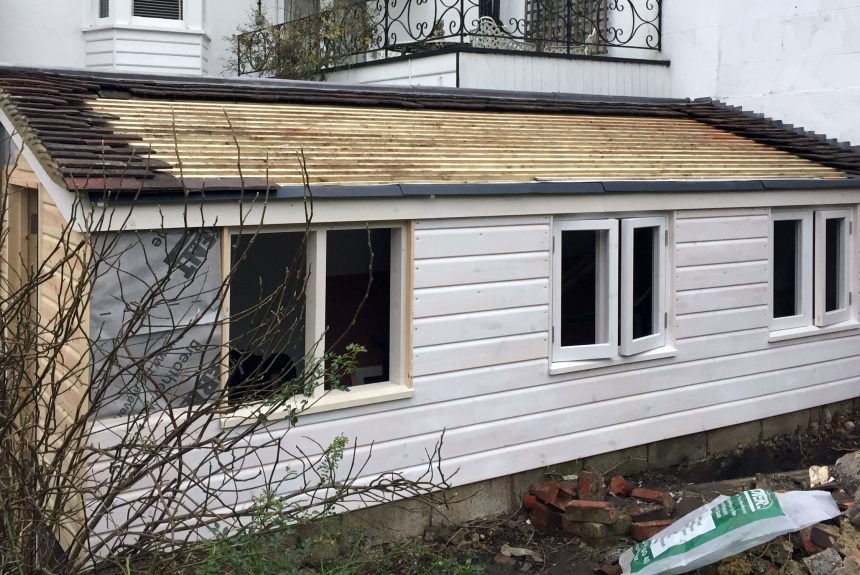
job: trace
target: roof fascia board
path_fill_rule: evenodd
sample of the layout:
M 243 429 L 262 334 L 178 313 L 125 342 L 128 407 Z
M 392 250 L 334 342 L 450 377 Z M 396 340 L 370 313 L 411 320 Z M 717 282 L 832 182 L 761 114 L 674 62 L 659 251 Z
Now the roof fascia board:
M 478 199 L 473 196 L 432 196 L 357 198 L 344 198 L 314 202 L 313 209 L 313 223 L 359 223 L 380 221 L 492 217 L 500 216 L 565 215 L 734 208 L 759 208 L 807 205 L 843 205 L 860 203 L 860 183 L 853 186 L 836 189 L 801 188 L 790 190 L 762 190 L 752 193 L 748 191 L 621 193 L 563 195 L 559 194 L 531 195 L 488 196 Z M 298 198 L 270 201 L 263 198 L 243 203 L 227 199 L 208 199 L 202 203 L 186 199 L 184 204 L 177 202 L 148 202 L 95 204 L 93 217 L 106 223 L 105 230 L 121 230 L 224 226 L 284 226 L 304 224 L 304 199 Z
M 473 197 L 531 195 L 564 195 L 667 192 L 682 193 L 714 193 L 736 191 L 758 192 L 764 190 L 831 189 L 845 189 L 860 188 L 860 179 L 848 179 L 810 180 L 806 179 L 776 179 L 772 180 L 690 180 L 646 181 L 640 180 L 620 181 L 547 181 L 518 183 L 406 184 L 352 185 L 310 185 L 310 196 L 316 199 L 331 200 L 424 197 Z M 138 193 L 114 196 L 110 201 L 116 204 L 128 202 L 170 204 L 189 202 L 189 196 L 178 192 Z M 242 200 L 265 195 L 260 193 L 251 194 L 247 191 L 211 190 L 204 195 L 197 195 L 196 201 L 206 201 Z M 267 195 L 267 199 L 292 199 L 303 198 L 307 192 L 303 186 L 289 185 L 276 187 Z M 101 191 L 90 193 L 94 204 L 100 203 Z M 191 201 L 196 200 L 192 194 Z
M 0 109 L 0 124 L 11 137 L 12 144 L 18 148 L 22 156 L 67 223 L 71 223 L 73 230 L 80 232 L 86 231 L 86 227 L 79 217 L 74 217 L 75 214 L 86 214 L 91 213 L 91 206 L 88 197 L 84 194 L 75 194 L 55 182 L 50 176 L 35 154 L 31 150 L 6 114 Z

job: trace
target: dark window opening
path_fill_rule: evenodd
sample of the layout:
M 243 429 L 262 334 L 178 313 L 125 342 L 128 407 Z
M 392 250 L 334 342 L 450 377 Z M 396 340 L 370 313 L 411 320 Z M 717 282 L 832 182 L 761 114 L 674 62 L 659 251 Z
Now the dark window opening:
M 367 350 L 358 355 L 358 369 L 353 374 L 345 374 L 340 383 L 344 386 L 358 385 L 389 381 L 390 317 L 391 256 L 391 229 L 378 229 L 336 230 L 327 232 L 326 251 L 326 299 L 325 303 L 326 351 L 342 355 L 349 344 L 359 344 Z
M 774 220 L 773 271 L 773 317 L 777 318 L 794 316 L 800 314 L 800 281 L 801 283 L 799 260 L 801 252 L 801 222 L 797 220 Z
M 305 351 L 305 311 L 306 247 L 305 234 L 301 232 L 283 232 L 240 235 L 232 237 L 231 256 L 234 269 L 230 284 L 230 338 L 228 392 L 229 401 L 237 403 L 264 399 L 281 390 L 292 396 L 302 391 L 303 385 L 297 377 L 303 370 Z
M 479 0 L 479 17 L 490 17 L 499 24 L 500 22 L 500 0 Z
M 99 11 L 98 18 L 105 18 L 109 17 L 109 4 L 110 0 L 99 0 Z
M 592 345 L 598 343 L 598 285 L 600 269 L 598 269 L 600 237 L 601 232 L 592 230 L 584 231 L 561 231 L 561 252 L 560 329 L 561 347 L 569 346 Z
M 643 227 L 633 229 L 633 266 L 632 277 L 633 281 L 632 322 L 632 338 L 636 339 L 658 333 L 655 314 L 655 266 L 659 264 L 655 260 L 659 229 L 654 227 Z
M 183 20 L 183 0 L 133 0 L 133 15 L 137 17 L 142 17 L 175 20 Z
M 837 218 L 826 219 L 825 240 L 825 311 L 829 312 L 843 308 L 843 276 L 844 272 L 842 263 L 844 254 L 843 233 L 844 220 Z

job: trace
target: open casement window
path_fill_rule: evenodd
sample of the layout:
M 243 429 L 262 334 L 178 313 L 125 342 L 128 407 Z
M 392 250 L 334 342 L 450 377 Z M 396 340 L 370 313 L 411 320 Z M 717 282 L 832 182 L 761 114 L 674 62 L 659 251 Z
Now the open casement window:
M 296 381 L 310 366 L 309 358 L 319 363 L 328 354 L 343 354 L 349 344 L 358 344 L 366 350 L 358 355 L 357 369 L 339 382 L 344 387 L 360 386 L 371 394 L 374 387 L 399 382 L 402 377 L 402 303 L 405 233 L 400 227 L 322 229 L 310 231 L 277 231 L 252 234 L 232 234 L 229 249 L 235 272 L 230 280 L 229 369 L 228 387 L 230 403 L 237 404 L 263 399 Z M 320 397 L 329 390 L 318 384 L 314 397 Z M 291 395 L 299 395 L 301 389 L 288 390 Z
M 570 361 L 611 357 L 617 353 L 618 305 L 618 220 L 602 220 L 561 221 L 555 226 L 553 242 L 554 249 L 553 266 L 554 287 L 553 296 L 553 325 L 552 340 L 554 361 Z
M 620 349 L 622 355 L 631 355 L 664 346 L 666 340 L 665 327 L 665 262 L 666 228 L 665 219 L 661 217 L 621 219 L 621 238 Z
M 771 270 L 772 276 L 771 329 L 778 330 L 807 326 L 812 324 L 812 314 L 813 286 L 812 282 L 813 242 L 813 222 L 812 213 L 808 211 L 773 212 L 771 224 Z
M 849 210 L 815 211 L 815 251 L 814 255 L 815 281 L 815 326 L 827 326 L 850 319 L 851 295 L 851 219 Z

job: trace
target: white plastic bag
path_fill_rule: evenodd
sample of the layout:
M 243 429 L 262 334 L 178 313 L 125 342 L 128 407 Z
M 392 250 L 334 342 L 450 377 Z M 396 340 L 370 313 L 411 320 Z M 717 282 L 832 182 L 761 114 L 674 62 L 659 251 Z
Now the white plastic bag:
M 668 575 L 685 573 L 754 547 L 786 533 L 799 530 L 839 515 L 838 506 L 827 491 L 797 491 L 777 494 L 761 489 L 752 489 L 731 497 L 721 496 L 683 517 L 652 538 L 636 545 L 623 553 L 620 560 L 624 575 Z

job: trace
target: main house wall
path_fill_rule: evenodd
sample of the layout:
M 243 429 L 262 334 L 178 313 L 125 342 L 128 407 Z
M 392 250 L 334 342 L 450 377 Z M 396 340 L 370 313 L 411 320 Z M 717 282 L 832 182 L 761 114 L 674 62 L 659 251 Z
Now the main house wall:
M 417 221 L 414 242 L 412 383 L 415 395 L 409 399 L 303 416 L 295 430 L 285 422 L 273 423 L 249 443 L 259 445 L 280 434 L 291 434 L 288 443 L 313 452 L 315 442 L 325 446 L 339 433 L 358 442 L 357 458 L 371 455 L 364 475 L 397 469 L 416 476 L 425 469 L 426 455 L 444 434 L 443 467 L 457 486 L 623 448 L 804 409 L 855 397 L 860 383 L 860 332 L 855 330 L 772 343 L 768 342 L 769 210 L 757 209 L 678 211 L 671 220 L 669 334 L 677 351 L 673 356 L 550 376 L 549 334 L 551 220 L 550 216 Z M 225 508 L 249 502 L 267 474 L 278 476 L 297 462 L 279 462 L 263 453 L 258 467 L 244 461 L 242 490 L 224 493 Z M 214 484 L 228 479 L 215 476 Z

